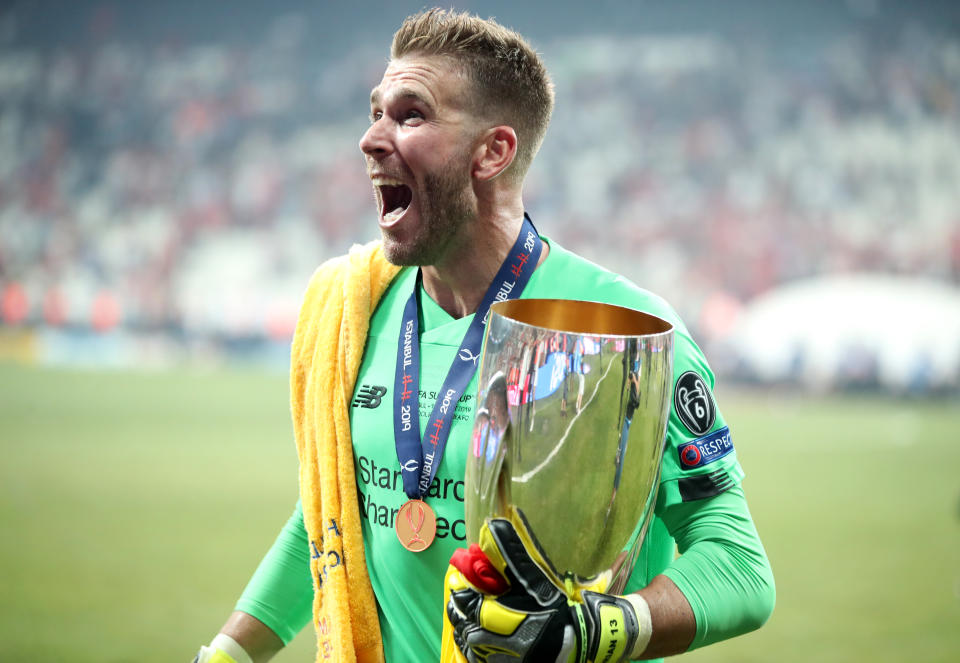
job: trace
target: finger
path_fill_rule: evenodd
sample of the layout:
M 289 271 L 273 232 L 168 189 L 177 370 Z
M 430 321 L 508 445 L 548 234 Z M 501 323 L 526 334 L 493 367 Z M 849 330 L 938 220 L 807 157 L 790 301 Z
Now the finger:
M 529 545 L 523 540 L 511 521 L 501 518 L 495 518 L 488 521 L 489 532 L 495 543 L 505 565 L 524 588 L 541 606 L 548 607 L 555 603 L 561 593 L 558 585 L 548 574 L 540 562 L 546 561 L 531 538 Z M 532 558 L 531 553 L 536 554 L 539 560 Z
M 480 591 L 489 594 L 501 594 L 509 588 L 507 581 L 497 570 L 483 551 L 477 544 L 471 544 L 469 549 L 458 548 L 450 559 L 450 564 L 456 568 L 468 582 Z
M 564 639 L 564 626 L 555 620 L 553 611 L 533 613 L 518 613 L 507 608 L 494 599 L 487 598 L 480 613 L 481 617 L 480 628 L 465 631 L 463 635 L 467 647 L 474 653 L 483 651 L 490 656 L 495 652 L 505 655 L 501 660 L 515 662 L 518 658 L 524 661 L 536 662 L 557 660 L 557 653 L 562 648 Z M 487 657 L 488 663 L 496 659 Z
M 479 613 L 483 596 L 470 588 L 451 592 L 447 608 L 448 616 L 452 624 L 456 626 L 456 620 L 463 621 L 468 621 L 479 623 Z

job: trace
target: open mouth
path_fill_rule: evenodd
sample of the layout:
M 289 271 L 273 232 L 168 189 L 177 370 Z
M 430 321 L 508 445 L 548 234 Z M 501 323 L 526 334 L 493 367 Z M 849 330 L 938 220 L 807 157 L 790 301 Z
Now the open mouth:
M 377 187 L 380 194 L 382 208 L 382 217 L 385 222 L 392 223 L 399 219 L 407 209 L 412 201 L 412 191 L 407 185 L 399 184 L 379 184 Z

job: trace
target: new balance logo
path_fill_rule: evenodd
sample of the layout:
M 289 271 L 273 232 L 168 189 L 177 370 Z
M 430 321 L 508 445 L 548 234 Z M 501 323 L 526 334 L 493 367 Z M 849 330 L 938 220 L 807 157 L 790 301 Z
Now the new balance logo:
M 358 392 L 353 403 L 353 407 L 362 407 L 370 409 L 376 408 L 381 404 L 382 398 L 387 392 L 386 387 L 375 385 L 363 385 Z

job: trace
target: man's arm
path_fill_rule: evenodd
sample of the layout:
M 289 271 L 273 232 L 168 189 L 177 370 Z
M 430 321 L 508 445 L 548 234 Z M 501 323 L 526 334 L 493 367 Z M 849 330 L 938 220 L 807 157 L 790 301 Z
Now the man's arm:
M 304 526 L 301 506 L 298 502 L 294 512 L 261 562 L 238 601 L 235 609 L 219 632 L 230 637 L 243 648 L 254 663 L 267 661 L 292 640 L 310 619 L 313 597 L 313 589 L 309 565 L 309 546 Z
M 219 632 L 232 637 L 245 651 L 254 663 L 264 663 L 268 661 L 282 649 L 285 645 L 278 635 L 265 624 L 251 615 L 238 610 L 232 613 Z
M 654 659 L 679 654 L 688 650 L 697 632 L 697 623 L 692 609 L 686 598 L 673 581 L 665 575 L 657 575 L 648 586 L 636 593 L 643 597 L 650 609 L 652 628 L 651 638 L 643 654 L 643 659 Z
M 741 487 L 737 486 L 713 498 L 680 504 L 665 510 L 664 519 L 682 554 L 663 573 L 655 577 L 648 586 L 636 592 L 645 599 L 650 609 L 652 625 L 651 639 L 642 655 L 645 660 L 680 654 L 694 648 L 736 636 L 760 627 L 772 612 L 775 601 L 775 587 L 771 569 L 749 513 Z
M 663 510 L 662 517 L 677 545 L 680 554 L 663 572 L 662 576 L 669 579 L 691 609 L 696 627 L 690 650 L 752 631 L 763 625 L 772 613 L 775 602 L 775 585 L 772 570 L 749 511 L 742 487 L 738 484 L 714 497 L 676 504 Z

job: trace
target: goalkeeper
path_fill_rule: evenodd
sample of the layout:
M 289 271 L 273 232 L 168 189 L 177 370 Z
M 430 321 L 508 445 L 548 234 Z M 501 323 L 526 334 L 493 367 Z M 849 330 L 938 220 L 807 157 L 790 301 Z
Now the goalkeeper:
M 714 376 L 683 323 L 661 298 L 541 237 L 523 211 L 523 181 L 547 129 L 553 105 L 553 86 L 539 56 L 521 36 L 488 19 L 434 9 L 408 18 L 395 35 L 386 72 L 371 94 L 370 125 L 360 142 L 374 190 L 381 240 L 321 266 L 305 293 L 291 354 L 291 410 L 300 463 L 300 501 L 217 636 L 196 656 L 200 662 L 265 662 L 310 622 L 317 634 L 317 660 L 408 663 L 463 657 L 470 661 L 616 661 L 674 655 L 758 628 L 774 609 L 774 581 L 742 490 L 743 475 L 726 422 L 713 397 Z M 491 521 L 479 547 L 465 550 L 463 477 L 471 440 L 479 339 L 491 300 L 518 297 L 593 300 L 633 308 L 667 319 L 674 325 L 674 392 L 654 517 L 623 596 L 610 595 L 603 586 L 566 588 L 537 552 L 536 537 L 520 516 Z

